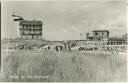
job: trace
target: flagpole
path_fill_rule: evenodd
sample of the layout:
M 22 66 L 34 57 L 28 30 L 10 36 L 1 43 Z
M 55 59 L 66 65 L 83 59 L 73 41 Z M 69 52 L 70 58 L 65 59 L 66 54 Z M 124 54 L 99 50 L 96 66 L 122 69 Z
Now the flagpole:
M 14 20 L 14 21 L 18 21 L 25 20 L 20 16 L 15 14 L 15 12 L 13 12 L 12 17 L 19 17 L 15 19 Z

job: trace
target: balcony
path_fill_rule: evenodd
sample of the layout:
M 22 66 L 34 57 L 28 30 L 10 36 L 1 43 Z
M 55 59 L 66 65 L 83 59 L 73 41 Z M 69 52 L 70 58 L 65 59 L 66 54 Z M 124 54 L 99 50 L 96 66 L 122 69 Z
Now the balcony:
M 42 32 L 38 33 L 22 33 L 25 35 L 42 35 Z

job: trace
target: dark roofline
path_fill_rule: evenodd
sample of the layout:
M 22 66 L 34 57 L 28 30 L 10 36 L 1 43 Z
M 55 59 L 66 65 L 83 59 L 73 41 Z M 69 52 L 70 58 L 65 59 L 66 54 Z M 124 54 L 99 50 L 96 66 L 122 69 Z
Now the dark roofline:
M 110 37 L 112 38 L 108 38 L 111 39 L 126 39 L 122 37 Z
M 101 32 L 105 31 L 110 32 L 107 30 L 95 30 L 92 32 Z
M 42 21 L 35 21 L 37 20 L 30 21 L 26 20 L 22 20 L 22 22 L 21 20 L 19 25 L 43 25 Z

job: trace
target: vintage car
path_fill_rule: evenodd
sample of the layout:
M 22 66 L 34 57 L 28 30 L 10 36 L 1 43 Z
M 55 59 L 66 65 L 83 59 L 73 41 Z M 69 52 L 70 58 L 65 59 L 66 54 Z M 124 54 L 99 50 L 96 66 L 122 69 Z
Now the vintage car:
M 94 47 L 92 46 L 85 46 L 85 50 L 93 50 Z

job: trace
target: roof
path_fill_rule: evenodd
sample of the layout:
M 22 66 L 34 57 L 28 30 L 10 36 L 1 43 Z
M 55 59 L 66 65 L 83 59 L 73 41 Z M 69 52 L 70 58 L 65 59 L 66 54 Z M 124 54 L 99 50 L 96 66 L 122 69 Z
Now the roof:
M 92 32 L 110 32 L 107 30 L 95 30 Z
M 113 37 L 108 39 L 110 41 L 125 41 L 126 39 L 122 37 Z
M 20 25 L 43 25 L 42 21 L 35 21 L 37 20 L 30 21 L 22 20 L 21 22 L 20 20 Z
M 125 38 L 128 38 L 128 33 L 126 33 L 126 34 L 121 37 Z

